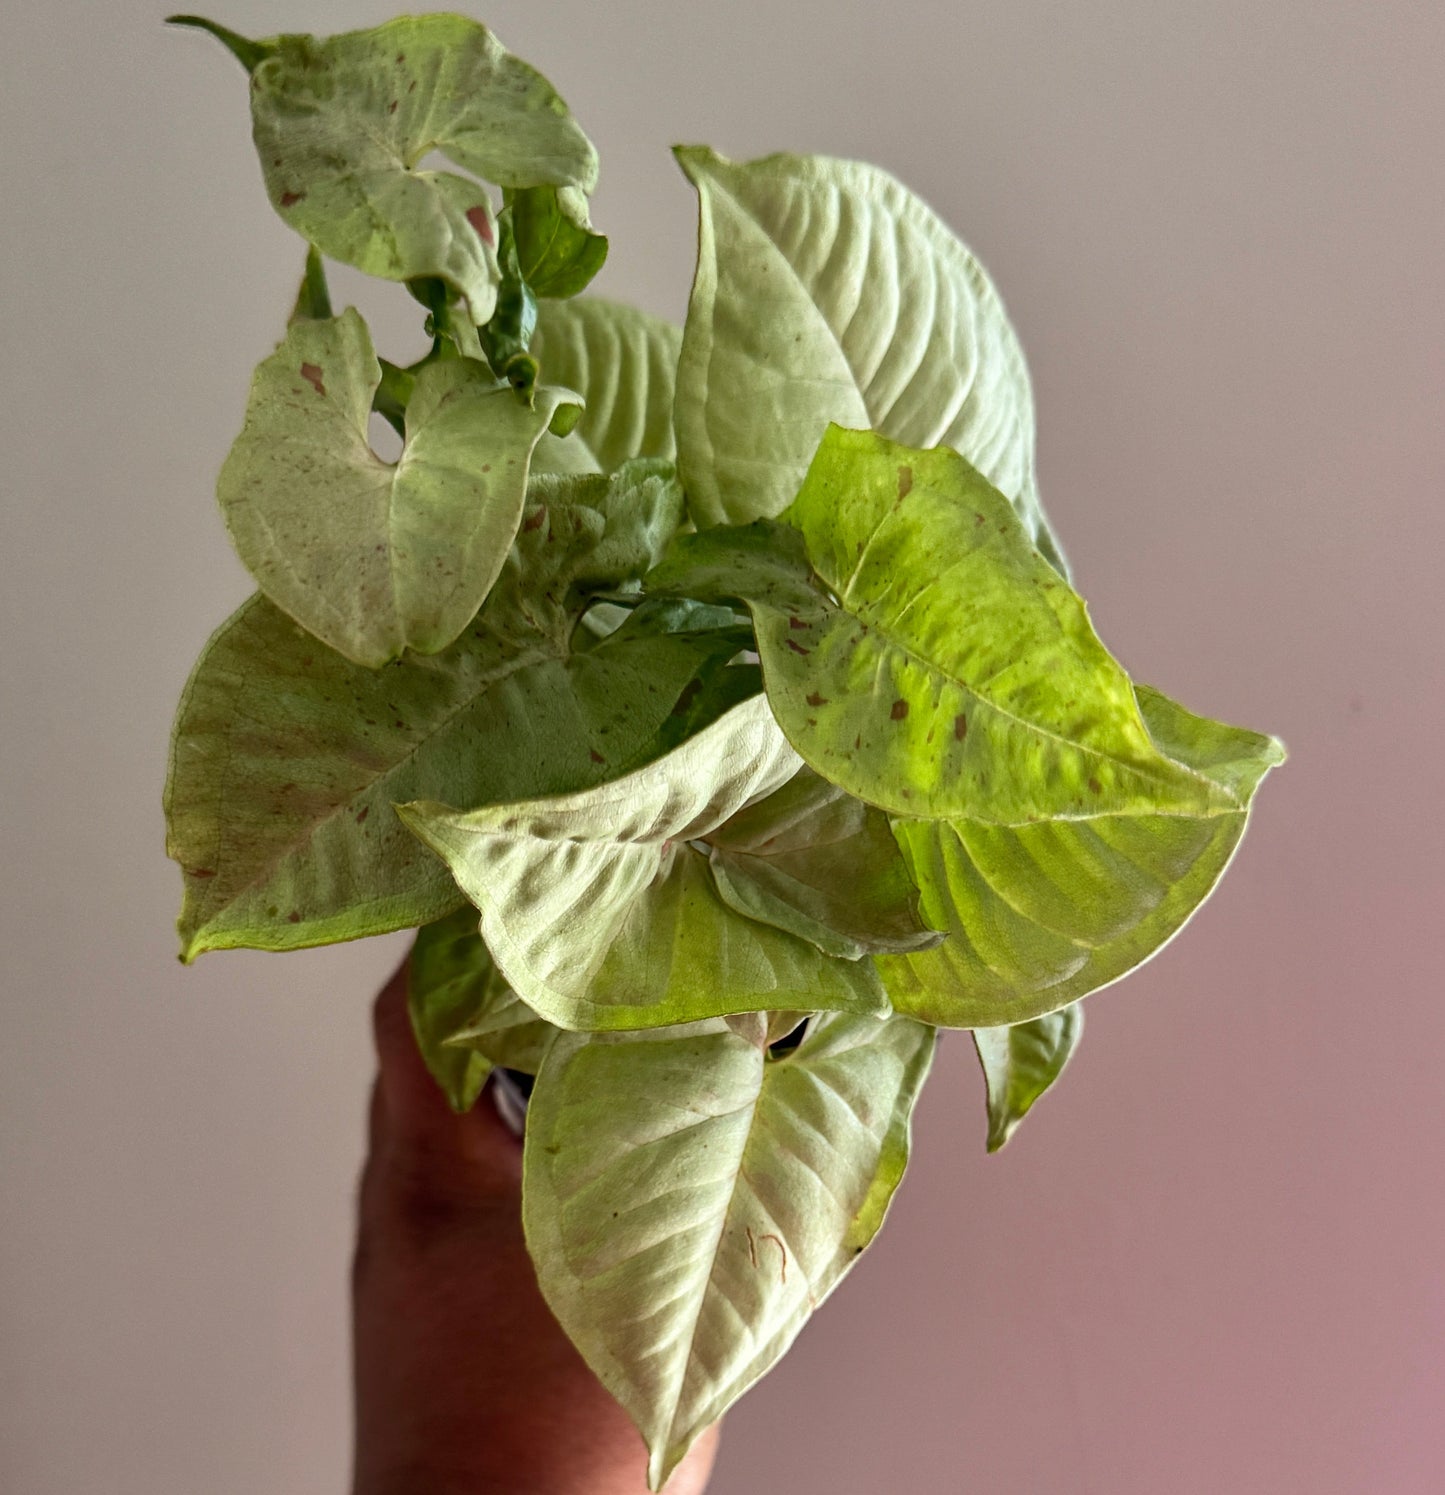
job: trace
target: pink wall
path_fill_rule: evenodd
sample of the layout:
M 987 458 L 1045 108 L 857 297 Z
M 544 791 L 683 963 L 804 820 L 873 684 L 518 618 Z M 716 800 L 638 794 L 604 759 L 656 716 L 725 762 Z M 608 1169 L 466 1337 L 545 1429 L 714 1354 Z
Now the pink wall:
M 1024 336 L 1039 389 L 1042 483 L 1101 631 L 1133 670 L 1203 711 L 1282 734 L 1294 760 L 1266 785 L 1245 851 L 1213 904 L 1158 962 L 1093 1002 L 1078 1060 L 1000 1158 L 984 1157 L 981 1087 L 965 1040 L 949 1042 L 918 1121 L 916 1161 L 881 1241 L 775 1374 L 732 1415 L 714 1495 L 1218 1495 L 1432 1495 L 1445 1488 L 1444 1010 L 1436 938 L 1445 891 L 1441 567 L 1445 557 L 1445 197 L 1440 188 L 1445 12 L 1416 0 L 1062 4 L 497 2 L 476 11 L 556 79 L 600 144 L 605 173 L 596 216 L 615 236 L 603 291 L 680 315 L 690 266 L 693 208 L 664 146 L 702 138 L 737 156 L 785 146 L 875 158 L 927 194 L 991 265 Z M 205 631 L 246 591 L 208 497 L 255 359 L 269 348 L 296 272 L 295 243 L 267 217 L 245 133 L 242 83 L 218 52 L 160 32 L 161 4 L 60 1 L 16 15 L 4 54 L 5 418 L 5 918 L 12 977 L 0 1008 L 0 1487 L 20 1495 L 339 1490 L 346 1460 L 344 1269 L 367 1064 L 364 1004 L 396 951 L 392 941 L 288 959 L 214 956 L 185 973 L 170 958 L 175 874 L 160 858 L 159 787 L 171 705 Z M 375 0 L 233 0 L 222 17 L 242 31 L 357 25 L 390 11 Z

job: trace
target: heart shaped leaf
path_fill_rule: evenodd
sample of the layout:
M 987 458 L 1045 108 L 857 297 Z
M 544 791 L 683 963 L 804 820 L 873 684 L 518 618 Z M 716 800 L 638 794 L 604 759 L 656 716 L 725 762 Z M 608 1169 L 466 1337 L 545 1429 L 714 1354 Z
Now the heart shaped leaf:
M 357 663 L 377 667 L 408 649 L 433 654 L 453 642 L 474 616 L 501 569 L 521 520 L 531 451 L 560 405 L 576 398 L 556 389 L 538 389 L 530 409 L 481 365 L 456 358 L 421 369 L 407 408 L 405 448 L 397 464 L 382 462 L 369 445 L 368 420 L 382 373 L 363 319 L 350 308 L 337 319 L 295 321 L 280 347 L 255 372 L 245 424 L 219 475 L 218 496 L 237 552 L 267 596 L 319 639 Z
M 548 502 L 530 508 L 497 586 L 472 627 L 440 655 L 407 658 L 378 671 L 358 667 L 323 647 L 263 598 L 253 598 L 210 640 L 186 687 L 176 721 L 166 796 L 169 851 L 186 873 L 180 928 L 185 959 L 215 948 L 293 949 L 427 924 L 456 908 L 463 899 L 442 863 L 427 855 L 393 815 L 392 801 L 434 797 L 467 806 L 573 790 L 638 767 L 675 743 L 673 711 L 690 709 L 699 681 L 727 668 L 738 644 L 729 632 L 676 634 L 634 629 L 575 653 L 572 640 L 593 592 L 636 583 L 681 511 L 677 486 L 647 467 L 600 478 L 548 484 Z
M 1005 1145 L 1033 1105 L 1059 1077 L 1076 1048 L 1083 1031 L 1083 1009 L 1076 1002 L 1037 1019 L 1008 1027 L 974 1029 L 973 1037 L 986 1082 L 989 1125 L 987 1147 L 991 1154 Z
M 1061 571 L 1064 566 L 1039 505 L 1034 473 L 1034 410 L 1024 357 L 995 289 L 977 261 L 925 204 L 885 172 L 860 163 L 783 154 L 736 164 L 703 147 L 676 152 L 700 199 L 699 260 L 686 323 L 678 380 L 677 419 L 680 468 L 698 524 L 739 523 L 776 515 L 790 502 L 829 423 L 874 430 L 917 449 L 945 444 L 961 453 L 1015 504 L 1029 535 Z
M 1266 771 L 1283 760 L 1283 749 L 1271 738 L 1195 716 L 1159 693 L 1142 686 L 1137 691 L 1143 718 L 1159 748 L 1232 795 L 1240 808 L 1221 814 L 1125 812 L 1015 826 L 987 825 L 964 817 L 949 821 L 899 820 L 894 829 L 922 895 L 922 917 L 949 936 L 937 949 L 879 960 L 894 1006 L 935 1024 L 969 1028 L 1021 1023 L 1054 1011 L 1128 974 L 1174 937 L 1213 889 L 1244 833 L 1250 799 Z
M 801 1045 L 783 1060 L 768 1059 L 761 1015 L 748 1035 L 720 1021 L 682 1029 L 600 1036 L 560 1035 L 544 1060 L 529 1110 L 524 1163 L 523 1220 L 544 1297 L 588 1363 L 636 1421 L 650 1449 L 650 1487 L 658 1490 L 696 1438 L 781 1357 L 807 1319 L 875 1236 L 907 1162 L 911 1109 L 926 1076 L 935 1041 L 931 1029 L 906 1021 L 831 1015 L 813 1019 Z
M 534 1074 L 554 1029 L 524 1005 L 500 977 L 478 933 L 475 911 L 468 905 L 419 931 L 410 956 L 407 981 L 409 1013 L 422 1057 L 456 1112 L 471 1110 L 494 1064 Z
M 580 392 L 586 405 L 577 428 L 563 441 L 544 435 L 533 461 L 537 471 L 611 471 L 635 456 L 672 459 L 675 449 L 672 426 L 673 391 L 681 332 L 669 323 L 628 306 L 588 296 L 574 301 L 539 303 L 537 331 L 530 346 L 548 383 Z
M 865 954 L 930 948 L 944 937 L 926 928 L 918 915 L 918 894 L 883 813 L 861 803 L 805 767 L 771 795 L 745 808 L 709 836 L 711 869 L 722 900 L 741 913 L 807 939 L 827 954 L 854 961 Z
M 1140 811 L 1211 815 L 1241 808 L 1231 789 L 1170 758 L 1156 747 L 1142 722 L 1128 677 L 1092 632 L 1085 605 L 1035 549 L 1006 499 L 951 450 L 912 451 L 875 434 L 830 428 L 795 501 L 782 517 L 801 534 L 801 546 L 776 523 L 681 537 L 648 586 L 700 597 L 715 592 L 744 598 L 753 613 L 769 699 L 790 742 L 815 770 L 856 797 L 896 814 L 939 817 L 962 816 L 1002 825 Z
M 596 152 L 552 86 L 534 69 L 507 51 L 485 27 L 458 14 L 401 17 L 376 28 L 326 38 L 287 34 L 261 44 L 270 52 L 253 70 L 251 94 L 254 136 L 270 201 L 284 219 L 325 254 L 378 277 L 400 281 L 439 277 L 466 299 L 472 322 L 482 325 L 492 317 L 498 281 L 494 203 L 482 183 L 457 174 L 421 168 L 429 152 L 438 151 L 464 170 L 504 188 L 559 187 L 558 203 L 582 231 L 588 228 L 585 199 L 597 182 Z
M 798 770 L 798 759 L 779 732 L 764 698 L 755 696 L 647 767 L 587 790 L 528 802 L 494 803 L 469 812 L 425 802 L 397 805 L 398 815 L 448 864 L 458 884 L 481 912 L 481 932 L 503 975 L 528 1005 L 559 1027 L 597 1031 L 658 1026 L 773 1007 L 855 1010 L 881 1014 L 888 1010 L 871 963 L 830 960 L 803 939 L 739 915 L 719 897 L 708 870 L 706 850 L 694 847 L 753 799 L 768 795 Z

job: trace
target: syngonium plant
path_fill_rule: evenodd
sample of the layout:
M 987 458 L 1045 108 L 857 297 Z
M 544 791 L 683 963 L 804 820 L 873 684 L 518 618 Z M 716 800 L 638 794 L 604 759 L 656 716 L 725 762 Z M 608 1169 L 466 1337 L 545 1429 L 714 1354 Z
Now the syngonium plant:
M 207 643 L 179 705 L 166 794 L 170 853 L 183 867 L 182 957 L 235 947 L 286 950 L 415 928 L 409 1000 L 419 1047 L 455 1109 L 475 1105 L 493 1066 L 535 1077 L 525 1132 L 523 1219 L 543 1295 L 589 1364 L 640 1427 L 658 1488 L 696 1437 L 773 1364 L 878 1231 L 907 1161 L 911 1115 L 941 1028 L 970 1029 L 986 1081 L 989 1150 L 999 1148 L 1068 1062 L 1081 1034 L 1080 999 L 1138 967 L 1179 931 L 1217 882 L 1243 834 L 1255 786 L 1284 755 L 1277 740 L 1199 717 L 1127 674 L 1096 637 L 1036 492 L 1033 400 L 1019 343 L 981 266 L 925 204 L 873 166 L 787 154 L 739 164 L 698 146 L 675 152 L 700 201 L 699 259 L 684 328 L 582 292 L 607 254 L 588 217 L 597 154 L 556 91 L 473 20 L 441 13 L 338 36 L 247 40 L 203 20 L 248 69 L 255 142 L 272 206 L 308 243 L 305 273 L 283 342 L 255 371 L 244 426 L 219 475 L 222 515 L 260 590 Z M 431 351 L 406 368 L 381 359 L 357 310 L 332 313 L 325 258 L 404 284 L 426 309 Z M 369 438 L 375 412 L 403 438 L 398 460 L 382 461 Z

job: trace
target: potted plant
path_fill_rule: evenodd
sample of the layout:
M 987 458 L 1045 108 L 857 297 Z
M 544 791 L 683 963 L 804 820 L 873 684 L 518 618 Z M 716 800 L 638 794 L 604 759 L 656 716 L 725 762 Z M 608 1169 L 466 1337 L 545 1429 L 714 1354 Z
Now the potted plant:
M 583 292 L 608 251 L 588 216 L 597 155 L 557 92 L 479 23 L 443 13 L 333 37 L 244 38 L 203 20 L 248 70 L 254 134 L 270 203 L 307 243 L 304 277 L 282 342 L 255 370 L 244 426 L 219 474 L 219 505 L 258 592 L 211 637 L 182 696 L 166 792 L 170 852 L 183 868 L 182 959 L 237 946 L 279 951 L 415 928 L 409 1003 L 422 1055 L 457 1110 L 475 1105 L 493 1067 L 528 1078 L 523 1219 L 543 1295 L 586 1360 L 642 1430 L 658 1488 L 697 1436 L 770 1367 L 876 1234 L 907 1162 L 910 1118 L 941 1028 L 969 1029 L 987 1078 L 987 1147 L 998 1149 L 1068 1062 L 1082 1031 L 1080 1000 L 1144 962 L 1180 929 L 1216 883 L 1243 835 L 1254 789 L 1284 754 L 1277 740 L 1202 718 L 1130 677 L 1096 637 L 1038 498 L 1031 391 L 1018 342 L 982 267 L 925 204 L 875 167 L 785 154 L 739 164 L 698 146 L 675 152 L 700 204 L 698 267 L 683 329 Z M 327 258 L 404 285 L 424 309 L 431 351 L 407 367 L 378 356 L 362 316 L 330 305 Z M 387 463 L 368 440 L 373 413 L 395 426 L 403 451 Z

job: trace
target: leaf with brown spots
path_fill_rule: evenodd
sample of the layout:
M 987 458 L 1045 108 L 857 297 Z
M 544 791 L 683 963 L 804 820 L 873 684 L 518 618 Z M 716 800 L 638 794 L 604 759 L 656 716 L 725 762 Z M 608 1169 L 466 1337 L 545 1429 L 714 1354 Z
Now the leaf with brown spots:
M 254 135 L 270 199 L 284 220 L 329 257 L 389 280 L 439 279 L 466 300 L 474 325 L 492 317 L 499 281 L 494 203 L 484 181 L 510 190 L 543 189 L 552 194 L 561 221 L 588 235 L 587 199 L 597 180 L 597 153 L 546 78 L 506 50 L 484 26 L 459 14 L 401 17 L 378 27 L 324 38 L 286 34 L 259 44 L 267 53 L 254 67 L 251 97 Z M 422 168 L 422 160 L 436 150 L 473 177 Z
M 186 871 L 180 930 L 184 958 L 217 948 L 293 949 L 417 926 L 444 915 L 462 900 L 444 865 L 425 851 L 395 818 L 392 801 L 431 797 L 470 805 L 577 789 L 639 766 L 675 745 L 680 723 L 672 707 L 696 677 L 705 681 L 688 718 L 733 702 L 711 682 L 729 675 L 738 640 L 730 630 L 675 632 L 637 624 L 576 653 L 571 646 L 592 592 L 635 583 L 681 518 L 680 493 L 647 469 L 607 479 L 553 480 L 542 525 L 518 536 L 494 595 L 459 641 L 435 656 L 407 659 L 377 672 L 327 651 L 263 597 L 252 598 L 209 642 L 186 688 L 176 721 L 165 801 L 169 852 Z
M 538 389 L 530 410 L 478 364 L 459 359 L 432 364 L 419 373 L 406 412 L 403 457 L 395 466 L 379 459 L 369 442 L 368 420 L 382 375 L 365 323 L 353 308 L 337 318 L 296 320 L 281 347 L 256 370 L 244 425 L 219 476 L 218 496 L 237 551 L 265 594 L 317 637 L 357 663 L 378 667 L 409 649 L 432 654 L 452 643 L 476 612 L 500 572 L 521 519 L 532 450 L 558 408 L 577 397 L 556 388 Z
M 1221 814 L 1123 812 L 999 827 L 963 817 L 947 820 L 896 820 L 893 829 L 922 897 L 921 916 L 949 936 L 935 949 L 879 959 L 894 1007 L 939 1026 L 976 1028 L 1003 1026 L 1042 1018 L 1127 975 L 1175 936 L 1215 887 L 1244 833 L 1250 800 L 1260 780 L 1283 756 L 1275 740 L 1195 716 L 1157 692 L 1141 685 L 1136 691 L 1143 719 L 1157 748 L 1234 795 L 1241 808 Z

